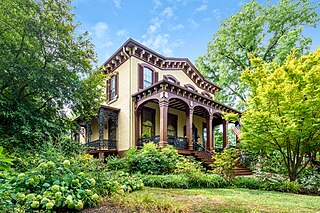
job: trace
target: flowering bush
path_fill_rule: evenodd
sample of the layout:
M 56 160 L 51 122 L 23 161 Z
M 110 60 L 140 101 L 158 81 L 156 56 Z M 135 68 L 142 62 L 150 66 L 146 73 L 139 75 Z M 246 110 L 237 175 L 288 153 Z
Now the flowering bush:
M 4 200 L 2 203 L 5 208 L 11 208 L 15 211 L 20 210 L 28 211 L 35 210 L 81 210 L 86 206 L 90 207 L 98 204 L 103 201 L 103 197 L 111 193 L 122 193 L 134 191 L 142 188 L 143 184 L 141 180 L 126 173 L 122 172 L 114 172 L 106 170 L 104 165 L 101 161 L 93 159 L 90 155 L 84 154 L 68 159 L 60 155 L 51 153 L 49 156 L 38 156 L 38 165 L 32 169 L 7 177 L 1 180 L 0 192 L 5 190 L 6 194 L 0 199 Z M 35 159 L 30 159 L 31 162 Z

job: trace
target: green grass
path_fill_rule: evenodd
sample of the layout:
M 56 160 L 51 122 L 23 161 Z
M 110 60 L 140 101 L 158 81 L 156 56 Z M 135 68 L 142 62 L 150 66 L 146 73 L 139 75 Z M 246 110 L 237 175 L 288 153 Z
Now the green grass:
M 130 194 L 112 196 L 110 201 L 115 205 L 120 206 L 129 212 L 315 212 L 320 211 L 320 197 L 318 196 L 299 195 L 295 194 L 245 189 L 172 189 L 146 188 L 144 190 L 134 192 Z

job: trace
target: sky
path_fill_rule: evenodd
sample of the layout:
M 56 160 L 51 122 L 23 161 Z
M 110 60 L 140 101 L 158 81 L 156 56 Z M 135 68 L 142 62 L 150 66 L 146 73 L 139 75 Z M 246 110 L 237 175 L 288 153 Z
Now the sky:
M 75 19 L 81 23 L 78 32 L 88 31 L 94 45 L 98 60 L 98 65 L 100 65 L 105 61 L 129 38 L 136 40 L 153 50 L 167 57 L 177 57 L 188 58 L 193 62 L 200 56 L 206 54 L 207 43 L 212 40 L 212 36 L 219 28 L 221 21 L 236 13 L 245 2 L 249 2 L 249 0 L 73 0 Z M 314 40 L 310 50 L 315 50 L 320 43 L 320 26 L 316 29 L 313 28 L 305 30 L 305 34 Z M 265 4 L 265 0 L 258 0 L 258 2 Z M 320 0 L 315 1 L 320 3 Z

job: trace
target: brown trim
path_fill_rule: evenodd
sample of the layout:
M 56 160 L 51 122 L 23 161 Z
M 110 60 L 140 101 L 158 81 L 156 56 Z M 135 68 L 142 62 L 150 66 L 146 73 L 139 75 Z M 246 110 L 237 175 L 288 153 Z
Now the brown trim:
M 206 97 L 196 92 L 187 89 L 181 86 L 170 82 L 164 79 L 138 92 L 133 94 L 132 96 L 136 102 L 136 107 L 139 108 L 146 100 L 150 100 L 154 99 L 159 101 L 161 92 L 164 91 L 169 95 L 168 99 L 176 98 L 182 100 L 187 103 L 191 101 L 193 102 L 194 106 L 199 105 L 205 108 L 210 112 L 209 110 L 213 110 L 212 114 L 222 114 L 222 112 L 231 112 L 236 113 L 241 115 L 240 111 L 233 108 L 225 105 L 214 100 Z
M 154 72 L 154 82 L 153 83 L 159 82 L 158 81 L 159 77 L 159 73 L 158 72 Z
M 180 85 L 180 83 L 175 76 L 168 74 L 166 75 L 164 75 L 164 79 L 170 81 L 170 79 L 173 81 L 175 81 L 173 82 L 179 85 Z
M 189 59 L 185 58 L 175 58 L 165 57 L 157 53 L 145 46 L 134 40 L 130 38 L 100 67 L 106 73 L 112 72 L 116 69 L 129 58 L 133 56 L 147 63 L 160 69 L 165 70 L 170 69 L 183 70 L 196 85 L 200 88 L 214 94 L 217 91 L 221 90 L 221 88 L 215 84 L 205 79 L 195 66 L 191 63 Z
M 192 91 L 197 92 L 197 90 L 193 85 L 189 84 L 184 84 L 184 87 L 188 89 L 189 91 L 190 89 L 189 88 L 193 89 L 192 90 Z
M 138 83 L 139 89 L 143 89 L 143 65 L 142 67 L 139 63 L 138 66 Z
M 209 97 L 207 98 L 212 98 L 212 96 L 207 92 L 203 91 L 200 93 L 204 96 Z
M 141 118 L 140 135 L 144 134 L 143 133 L 142 130 L 143 132 L 143 124 L 145 117 L 144 118 L 145 114 L 143 113 L 147 112 L 151 112 L 152 119 L 151 123 L 152 122 L 151 136 L 154 136 L 155 134 L 155 128 L 156 130 L 155 125 L 156 125 L 155 121 L 156 111 L 155 109 L 143 106 L 141 110 Z

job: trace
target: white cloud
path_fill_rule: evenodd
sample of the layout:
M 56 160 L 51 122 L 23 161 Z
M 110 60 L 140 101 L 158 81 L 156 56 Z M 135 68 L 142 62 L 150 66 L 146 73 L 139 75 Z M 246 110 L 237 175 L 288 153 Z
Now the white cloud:
M 102 46 L 102 47 L 107 48 L 108 48 L 114 45 L 114 43 L 110 41 L 105 42 Z
M 154 5 L 155 5 L 153 9 L 156 9 L 162 6 L 162 4 L 160 0 L 153 0 Z
M 161 53 L 167 56 L 168 56 L 172 55 L 173 51 L 170 47 L 169 42 L 169 34 L 165 33 L 167 34 L 148 35 L 144 35 L 143 38 L 144 40 L 141 42 L 145 45 L 150 48 L 160 52 Z
M 151 24 L 148 28 L 148 33 L 156 33 L 160 28 L 162 23 L 162 19 L 161 21 L 158 17 L 151 19 Z
M 171 18 L 174 14 L 173 11 L 171 7 L 167 7 L 167 9 L 166 7 L 162 13 L 162 15 L 163 15 L 169 18 L 170 16 Z
M 179 30 L 184 29 L 184 25 L 180 24 L 174 26 L 173 27 L 172 25 L 171 30 Z
M 96 36 L 98 38 L 104 37 L 109 28 L 108 27 L 107 23 L 103 22 L 99 22 L 97 23 L 91 28 L 93 32 L 94 36 Z
M 217 20 L 221 20 L 221 14 L 222 14 L 220 10 L 221 9 L 214 9 L 213 11 L 212 9 L 212 14 L 213 12 L 214 16 Z
M 202 5 L 195 9 L 194 12 L 195 13 L 197 13 L 202 12 L 207 10 L 208 6 L 207 4 L 202 4 Z
M 126 29 L 122 29 L 118 31 L 117 30 L 117 34 L 116 32 L 117 36 L 122 36 L 127 38 L 128 36 L 128 31 Z
M 116 8 L 121 8 L 121 4 L 120 6 L 121 3 L 121 0 L 113 0 L 113 2 Z
M 194 29 L 197 29 L 199 25 L 195 20 L 191 19 L 188 20 L 188 21 L 190 25 L 189 26 Z

